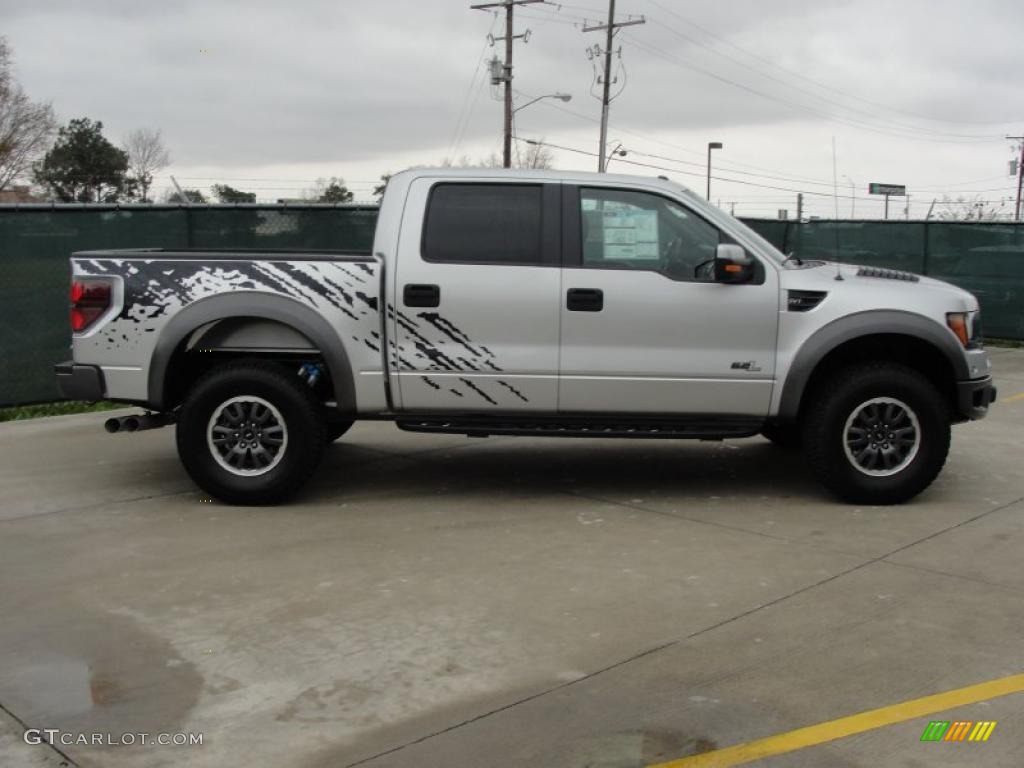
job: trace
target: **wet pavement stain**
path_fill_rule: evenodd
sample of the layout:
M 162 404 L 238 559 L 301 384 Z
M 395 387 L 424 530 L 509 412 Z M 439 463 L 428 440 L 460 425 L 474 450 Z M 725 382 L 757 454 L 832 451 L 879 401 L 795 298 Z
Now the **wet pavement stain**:
M 588 740 L 575 748 L 566 764 L 575 768 L 642 768 L 647 765 L 711 751 L 717 748 L 714 742 L 707 738 L 664 729 L 640 729 L 608 733 Z
M 0 669 L 0 701 L 29 726 L 79 732 L 171 732 L 177 729 L 197 703 L 204 680 L 191 662 L 183 660 L 167 641 L 141 628 L 137 620 L 125 615 L 92 611 L 70 600 L 55 600 L 51 609 L 75 631 L 57 632 L 47 623 L 36 626 L 0 626 L 0 651 L 6 661 Z

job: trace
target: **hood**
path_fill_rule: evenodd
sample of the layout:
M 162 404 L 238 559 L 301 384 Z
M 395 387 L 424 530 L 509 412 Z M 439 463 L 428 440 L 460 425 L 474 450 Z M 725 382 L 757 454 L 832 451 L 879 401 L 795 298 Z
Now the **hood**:
M 825 291 L 831 293 L 862 297 L 864 304 L 873 304 L 880 307 L 903 308 L 908 304 L 914 304 L 932 299 L 947 309 L 943 311 L 969 311 L 978 309 L 977 299 L 967 291 L 944 281 L 895 269 L 819 261 L 807 262 L 792 268 L 788 263 L 782 274 L 782 284 L 785 289 Z

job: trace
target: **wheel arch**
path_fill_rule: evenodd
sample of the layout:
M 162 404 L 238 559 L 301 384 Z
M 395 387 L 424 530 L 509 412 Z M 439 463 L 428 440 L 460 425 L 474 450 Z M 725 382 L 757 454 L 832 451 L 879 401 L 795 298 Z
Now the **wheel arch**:
M 936 322 L 916 314 L 893 310 L 880 310 L 854 314 L 839 319 L 819 329 L 802 344 L 791 364 L 783 386 L 777 419 L 781 423 L 793 423 L 797 421 L 807 394 L 830 373 L 858 361 L 889 360 L 907 365 L 921 371 L 936 385 L 953 407 L 956 403 L 956 381 L 969 378 L 967 362 L 954 336 Z
M 338 410 L 355 412 L 355 387 L 350 363 L 342 340 L 319 314 L 291 298 L 275 295 L 232 294 L 215 296 L 200 300 L 181 310 L 164 327 L 155 345 L 148 375 L 148 404 L 155 409 L 164 410 L 174 406 L 174 378 L 177 365 L 189 349 L 207 349 L 231 351 L 251 355 L 272 350 L 303 352 L 319 355 L 328 369 Z

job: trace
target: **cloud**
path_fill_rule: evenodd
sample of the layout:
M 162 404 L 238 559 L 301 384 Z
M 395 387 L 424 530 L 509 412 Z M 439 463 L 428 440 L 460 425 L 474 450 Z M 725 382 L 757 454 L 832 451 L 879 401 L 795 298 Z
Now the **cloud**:
M 321 0 L 287 4 L 269 0 L 164 3 L 110 0 L 70 4 L 58 0 L 0 1 L 22 82 L 34 97 L 50 99 L 63 119 L 85 116 L 101 120 L 115 139 L 140 125 L 162 129 L 177 164 L 226 168 L 343 164 L 393 168 L 386 158 L 421 153 L 427 163 L 446 153 L 497 145 L 501 114 L 484 76 L 472 82 L 489 28 L 500 36 L 503 22 L 461 0 L 391 0 L 379 3 Z M 700 148 L 703 135 L 742 135 L 746 161 L 755 163 L 769 149 L 778 155 L 763 162 L 775 168 L 800 152 L 786 151 L 786 138 L 836 135 L 866 157 L 888 155 L 894 145 L 960 136 L 999 136 L 1011 126 L 976 122 L 1021 119 L 1020 41 L 1024 22 L 1015 2 L 902 1 L 860 0 L 697 1 L 619 0 L 620 16 L 644 14 L 648 23 L 621 31 L 616 87 L 626 86 L 613 104 L 612 131 L 665 137 Z M 518 114 L 516 127 L 527 136 L 593 142 L 600 104 L 590 96 L 595 73 L 584 49 L 604 42 L 601 34 L 581 32 L 582 20 L 603 18 L 603 0 L 521 6 L 516 31 L 531 27 L 531 41 L 516 44 L 515 84 L 520 100 L 557 90 L 574 94 L 571 104 L 542 102 Z M 947 157 L 949 145 L 931 145 L 931 156 Z M 962 157 L 980 157 L 973 144 L 962 150 Z

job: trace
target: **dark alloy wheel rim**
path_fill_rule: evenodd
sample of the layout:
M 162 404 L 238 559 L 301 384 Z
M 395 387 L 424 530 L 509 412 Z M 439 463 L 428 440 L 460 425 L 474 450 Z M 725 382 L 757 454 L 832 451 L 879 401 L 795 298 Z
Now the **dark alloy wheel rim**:
M 278 409 L 262 398 L 250 395 L 244 395 L 229 399 L 218 406 L 209 420 L 207 431 L 207 443 L 212 456 L 223 469 L 237 476 L 258 476 L 270 471 L 280 463 L 287 449 L 288 437 L 286 424 Z
M 905 402 L 890 397 L 876 397 L 862 403 L 853 410 L 846 421 L 842 436 L 844 452 L 851 464 L 861 473 L 876 477 L 892 476 L 904 470 L 915 458 L 920 446 L 920 425 L 916 414 Z

